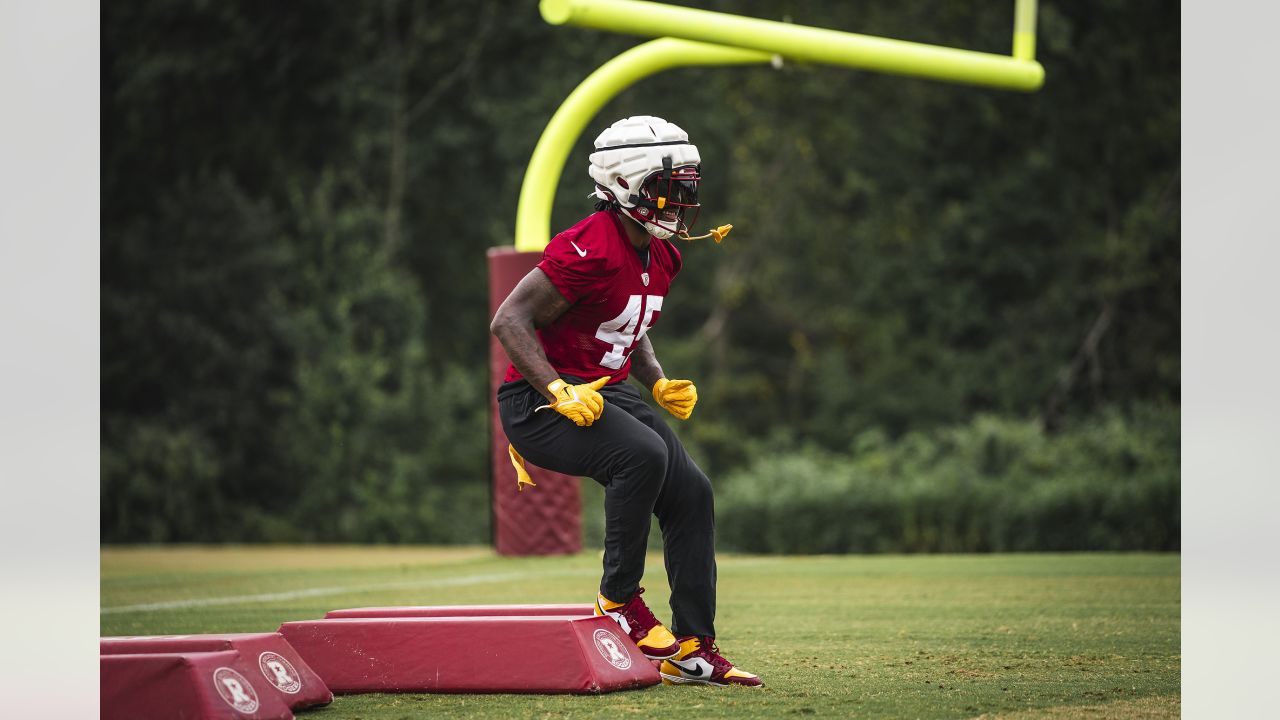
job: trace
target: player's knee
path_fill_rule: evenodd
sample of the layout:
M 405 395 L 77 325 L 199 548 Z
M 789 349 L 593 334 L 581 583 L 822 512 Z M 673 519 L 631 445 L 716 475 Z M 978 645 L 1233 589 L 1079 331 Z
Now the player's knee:
M 652 437 L 640 437 L 632 447 L 627 459 L 631 469 L 637 477 L 660 482 L 665 476 L 668 458 L 667 449 L 662 441 L 656 435 Z

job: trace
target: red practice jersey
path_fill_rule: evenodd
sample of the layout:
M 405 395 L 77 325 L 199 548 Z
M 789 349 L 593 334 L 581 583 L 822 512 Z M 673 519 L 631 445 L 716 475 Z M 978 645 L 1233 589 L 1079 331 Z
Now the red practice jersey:
M 562 375 L 570 375 L 590 381 L 610 374 L 610 385 L 627 379 L 630 367 L 630 353 L 658 319 L 671 282 L 681 268 L 680 252 L 667 240 L 651 237 L 647 269 L 624 232 L 619 218 L 609 211 L 596 212 L 552 238 L 537 266 L 572 305 L 553 323 L 537 332 L 550 364 Z M 513 365 L 508 368 L 504 382 L 523 378 Z

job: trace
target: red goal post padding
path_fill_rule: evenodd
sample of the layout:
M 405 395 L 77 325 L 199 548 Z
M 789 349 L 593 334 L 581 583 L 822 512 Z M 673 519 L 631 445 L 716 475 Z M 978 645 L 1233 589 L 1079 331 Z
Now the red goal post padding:
M 578 478 L 554 472 L 526 463 L 526 467 L 536 486 L 518 493 L 516 475 L 508 454 L 508 443 L 497 412 L 496 392 L 502 381 L 510 361 L 497 338 L 490 336 L 490 414 L 492 433 L 492 492 L 493 542 L 498 554 L 518 556 L 572 554 L 582 550 L 581 503 Z M 488 250 L 490 318 L 514 286 L 541 260 L 542 252 L 518 252 L 512 247 L 498 247 Z

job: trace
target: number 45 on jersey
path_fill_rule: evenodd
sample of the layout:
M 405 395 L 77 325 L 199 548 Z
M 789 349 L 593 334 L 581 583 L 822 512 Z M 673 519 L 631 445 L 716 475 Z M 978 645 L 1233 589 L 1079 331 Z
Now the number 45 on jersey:
M 596 333 L 596 338 L 612 346 L 611 350 L 605 353 L 599 364 L 603 367 L 616 370 L 621 367 L 636 344 L 647 332 L 652 324 L 654 314 L 662 310 L 663 296 L 653 295 L 631 295 L 625 309 L 616 317 L 601 324 Z

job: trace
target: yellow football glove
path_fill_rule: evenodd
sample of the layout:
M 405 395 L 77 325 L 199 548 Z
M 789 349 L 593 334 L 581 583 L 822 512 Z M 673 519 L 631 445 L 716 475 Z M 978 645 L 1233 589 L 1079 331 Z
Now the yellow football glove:
M 597 391 L 607 383 L 612 376 L 605 376 L 587 384 L 569 385 L 562 379 L 558 378 L 547 385 L 547 389 L 556 397 L 556 402 L 536 408 L 535 412 L 550 408 L 570 419 L 579 426 L 589 426 L 602 415 L 604 407 L 604 399 Z
M 661 377 L 653 386 L 652 393 L 658 404 L 679 419 L 684 420 L 689 419 L 697 400 L 697 391 L 691 380 L 670 380 Z

